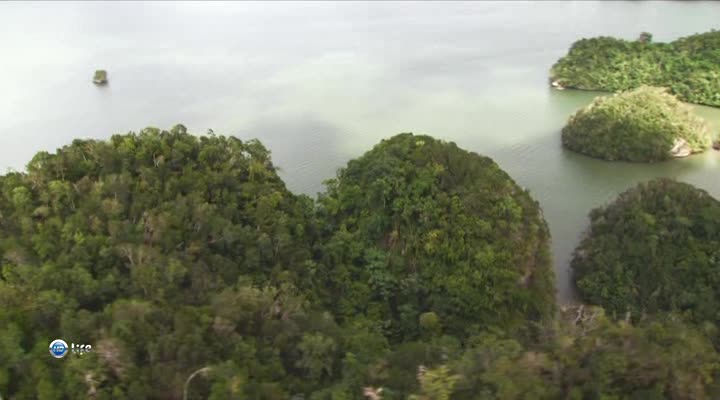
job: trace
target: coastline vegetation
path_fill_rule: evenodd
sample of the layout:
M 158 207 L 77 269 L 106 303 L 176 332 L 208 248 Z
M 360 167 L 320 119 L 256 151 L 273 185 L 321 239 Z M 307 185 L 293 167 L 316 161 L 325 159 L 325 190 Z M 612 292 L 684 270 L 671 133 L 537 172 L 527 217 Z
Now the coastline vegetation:
M 644 33 L 635 41 L 606 37 L 587 38 L 577 41 L 570 47 L 569 52 L 552 66 L 550 73 L 550 80 L 560 87 L 614 92 L 623 91 L 646 85 L 650 86 L 665 87 L 683 101 L 711 106 L 720 107 L 720 31 L 714 30 L 709 32 L 684 37 L 669 43 L 652 42 L 652 35 Z
M 681 157 L 707 150 L 712 145 L 712 136 L 706 122 L 694 113 L 691 107 L 682 103 L 664 89 L 652 87 L 641 87 L 612 95 L 597 97 L 587 106 L 579 110 L 571 116 L 562 131 L 562 142 L 567 148 L 590 156 L 607 160 L 619 160 L 641 162 L 653 162 L 666 160 L 675 157 Z
M 391 339 L 416 338 L 422 334 L 422 313 L 438 314 L 444 331 L 459 337 L 483 327 L 518 329 L 531 320 L 539 321 L 552 315 L 554 308 L 554 276 L 549 253 L 549 233 L 538 204 L 490 159 L 424 135 L 401 134 L 383 141 L 361 157 L 349 162 L 328 185 L 328 192 L 320 197 L 320 215 L 324 228 L 322 259 L 327 271 L 322 287 L 332 288 L 345 296 L 329 293 L 328 304 L 338 317 L 348 318 L 359 313 L 374 315 L 386 326 Z
M 590 214 L 591 223 L 589 232 L 575 251 L 571 264 L 578 289 L 584 301 L 604 307 L 607 312 L 619 318 L 631 317 L 637 319 L 663 312 L 672 312 L 686 317 L 692 322 L 717 324 L 720 320 L 717 310 L 720 305 L 719 279 L 720 275 L 720 202 L 707 193 L 688 184 L 662 178 L 638 185 L 624 192 L 612 204 L 593 210 Z

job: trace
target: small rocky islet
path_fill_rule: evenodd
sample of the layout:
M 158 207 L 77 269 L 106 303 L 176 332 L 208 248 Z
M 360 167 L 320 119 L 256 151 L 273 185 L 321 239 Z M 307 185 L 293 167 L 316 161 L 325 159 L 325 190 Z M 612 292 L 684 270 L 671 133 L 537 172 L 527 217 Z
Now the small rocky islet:
M 96 70 L 94 74 L 93 81 L 94 84 L 99 85 L 104 85 L 108 83 L 108 78 L 107 71 L 105 70 Z
M 705 151 L 712 146 L 712 136 L 707 123 L 694 113 L 692 109 L 662 88 L 644 86 L 635 89 L 611 95 L 597 97 L 587 106 L 579 110 L 571 116 L 562 131 L 562 142 L 567 148 L 586 155 L 610 161 L 654 162 L 687 156 Z

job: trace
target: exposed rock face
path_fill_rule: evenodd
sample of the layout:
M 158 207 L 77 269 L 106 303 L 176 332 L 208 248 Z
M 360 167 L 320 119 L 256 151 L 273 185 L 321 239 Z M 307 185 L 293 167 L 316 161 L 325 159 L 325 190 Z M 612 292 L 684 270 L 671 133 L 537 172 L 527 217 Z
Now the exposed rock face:
M 670 151 L 672 156 L 678 158 L 686 157 L 692 154 L 692 150 L 690 146 L 687 141 L 681 138 L 676 138 Z

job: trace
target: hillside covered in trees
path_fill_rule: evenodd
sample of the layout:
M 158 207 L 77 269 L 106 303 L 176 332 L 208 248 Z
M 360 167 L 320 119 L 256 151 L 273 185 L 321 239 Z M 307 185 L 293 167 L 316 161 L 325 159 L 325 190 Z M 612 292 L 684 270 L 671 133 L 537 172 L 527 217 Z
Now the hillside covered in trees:
M 665 311 L 670 311 L 685 315 L 695 322 L 709 321 L 715 324 L 720 321 L 718 310 L 720 304 L 720 202 L 704 191 L 687 184 L 665 179 L 658 179 L 637 186 L 623 193 L 612 204 L 595 210 L 590 214 L 591 224 L 588 234 L 577 249 L 571 264 L 574 271 L 577 285 L 584 299 L 591 303 L 601 305 L 610 313 L 623 317 L 628 313 L 637 318 Z
M 239 381 L 250 366 L 241 361 L 247 359 L 280 375 L 278 346 L 272 344 L 273 335 L 288 335 L 283 329 L 271 332 L 268 323 L 292 320 L 293 310 L 302 308 L 301 297 L 288 281 L 290 275 L 300 273 L 311 258 L 312 201 L 290 194 L 276 174 L 267 150 L 258 142 L 215 136 L 197 137 L 187 134 L 181 125 L 169 132 L 146 128 L 140 134 L 116 135 L 109 142 L 77 140 L 53 154 L 38 153 L 28 165 L 26 173 L 11 173 L 0 178 L 0 254 L 2 262 L 0 285 L 0 391 L 17 399 L 104 398 L 179 398 L 178 389 L 192 370 L 218 363 L 219 376 Z M 95 344 L 94 353 L 77 359 L 59 360 L 47 358 L 47 343 L 58 336 L 69 341 Z M 245 388 L 262 387 L 262 380 Z
M 663 270 L 662 257 L 705 266 L 686 278 L 696 291 L 678 292 L 651 310 L 672 310 L 694 292 L 695 319 L 650 313 L 640 321 L 613 320 L 627 305 L 599 300 L 610 312 L 597 307 L 562 308 L 556 318 L 548 230 L 537 203 L 490 159 L 428 136 L 401 134 L 384 141 L 340 170 L 317 201 L 290 193 L 276 173 L 269 151 L 258 142 L 216 135 L 192 136 L 180 124 L 167 132 L 151 128 L 102 141 L 77 140 L 53 153 L 38 153 L 23 171 L 0 176 L 0 395 L 4 399 L 232 399 L 294 400 L 395 399 L 710 399 L 720 397 L 720 360 L 714 348 L 712 324 L 699 327 L 691 324 L 705 318 L 711 319 L 714 298 L 713 271 L 717 269 L 717 242 L 699 240 L 717 234 L 717 207 L 707 196 L 683 188 L 626 202 L 650 210 L 629 221 L 660 226 L 658 241 L 686 246 L 690 253 L 660 253 L 641 229 L 631 238 L 645 241 L 625 250 L 633 257 L 649 257 L 664 278 L 677 270 Z M 48 355 L 48 344 L 55 338 L 94 345 L 91 353 L 56 359 Z M 642 311 L 645 297 L 629 295 L 619 299 Z M 600 288 L 588 265 L 589 289 Z
M 554 307 L 554 278 L 549 253 L 549 233 L 536 202 L 490 159 L 460 149 L 455 145 L 424 136 L 401 134 L 382 142 L 363 156 L 350 162 L 328 186 L 328 192 L 320 198 L 319 216 L 324 228 L 322 259 L 330 269 L 322 286 L 345 294 L 331 297 L 329 302 L 338 317 L 346 318 L 360 313 L 375 316 L 393 338 L 417 338 L 423 329 L 443 330 L 459 335 L 485 327 L 518 328 L 529 320 L 540 320 L 551 315 Z
M 655 162 L 702 152 L 711 147 L 712 137 L 708 125 L 702 118 L 694 114 L 691 108 L 677 100 L 675 96 L 668 94 L 665 89 L 645 86 L 617 94 L 597 97 L 588 106 L 581 109 L 571 116 L 562 131 L 562 142 L 567 148 L 590 156 L 607 160 L 618 160 L 644 162 Z
M 551 68 L 550 75 L 552 81 L 563 87 L 591 90 L 612 91 L 623 91 L 645 85 L 668 88 L 683 101 L 720 107 L 720 31 L 713 31 L 681 38 L 669 43 L 652 43 L 652 35 L 643 33 L 637 41 L 631 41 L 609 37 L 599 37 L 579 40 L 572 45 L 567 55 L 563 57 Z

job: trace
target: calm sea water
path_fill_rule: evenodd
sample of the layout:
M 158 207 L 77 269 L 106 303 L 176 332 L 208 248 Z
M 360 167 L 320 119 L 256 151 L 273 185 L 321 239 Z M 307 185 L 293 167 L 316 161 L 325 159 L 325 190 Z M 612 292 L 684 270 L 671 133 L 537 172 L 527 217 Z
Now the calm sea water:
M 0 168 L 22 169 L 37 150 L 53 150 L 77 137 L 103 138 L 148 126 L 169 127 L 180 121 L 197 134 L 209 130 L 242 138 L 260 138 L 273 152 L 274 160 L 291 190 L 314 195 L 346 160 L 359 156 L 381 139 L 400 132 L 424 133 L 455 142 L 467 149 L 492 157 L 541 203 L 552 233 L 560 301 L 573 302 L 567 267 L 569 257 L 587 223 L 587 211 L 613 199 L 619 192 L 652 177 L 667 176 L 692 183 L 720 197 L 720 152 L 654 165 L 601 162 L 563 150 L 558 133 L 569 115 L 590 101 L 597 93 L 551 90 L 547 84 L 547 69 L 580 37 L 603 35 L 634 38 L 642 31 L 653 32 L 655 40 L 663 41 L 720 27 L 720 2 L 500 2 L 246 3 L 0 3 Z M 96 88 L 90 81 L 96 68 L 109 70 L 110 85 Z M 697 108 L 720 131 L 720 109 Z

